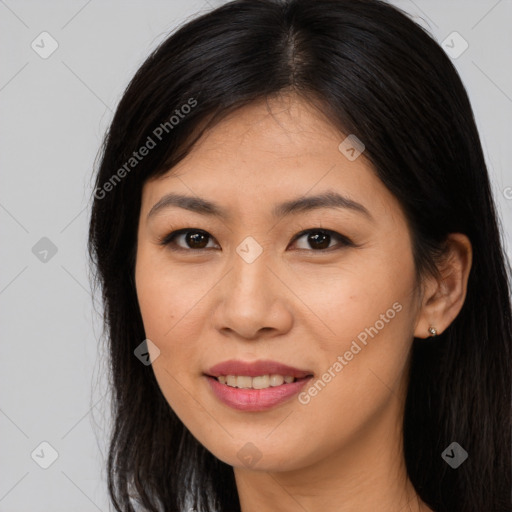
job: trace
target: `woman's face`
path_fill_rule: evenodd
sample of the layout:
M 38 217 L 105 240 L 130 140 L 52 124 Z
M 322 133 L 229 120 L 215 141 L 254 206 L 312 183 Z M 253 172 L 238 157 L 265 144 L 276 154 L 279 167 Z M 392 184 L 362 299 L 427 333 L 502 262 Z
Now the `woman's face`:
M 363 155 L 358 156 L 346 138 L 307 104 L 292 95 L 270 101 L 271 115 L 264 101 L 239 110 L 209 132 L 183 161 L 167 174 L 144 185 L 138 232 L 136 287 L 146 335 L 160 352 L 151 365 L 167 402 L 198 441 L 220 459 L 232 466 L 284 471 L 306 467 L 334 453 L 347 452 L 372 431 L 391 436 L 390 425 L 399 426 L 399 411 L 406 387 L 406 369 L 410 348 L 421 311 L 409 231 L 399 204 L 374 173 Z M 267 389 L 243 389 L 212 381 L 210 368 L 228 360 L 248 362 L 269 360 L 301 370 L 314 377 L 289 384 L 276 376 L 252 380 L 230 378 L 231 385 L 271 386 Z M 187 209 L 169 200 L 150 212 L 168 193 L 190 197 Z M 284 375 L 292 370 L 266 367 L 254 369 L 255 375 Z M 160 242 L 172 232 L 184 229 L 189 231 L 176 235 L 166 246 Z M 220 370 L 248 377 L 248 369 Z M 312 198 L 329 194 L 334 201 L 317 201 Z M 212 203 L 221 216 L 201 202 Z M 293 207 L 278 207 L 289 202 Z

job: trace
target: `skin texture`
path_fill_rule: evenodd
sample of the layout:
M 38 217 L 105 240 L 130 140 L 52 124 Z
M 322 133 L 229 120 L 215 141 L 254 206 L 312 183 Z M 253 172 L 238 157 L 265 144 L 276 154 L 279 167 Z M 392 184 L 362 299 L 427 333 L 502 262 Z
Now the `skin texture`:
M 407 381 L 406 374 L 413 337 L 429 338 L 428 328 L 434 325 L 441 334 L 462 308 L 471 261 L 471 246 L 464 235 L 454 235 L 448 240 L 446 261 L 440 268 L 443 278 L 426 277 L 420 282 L 416 279 L 409 228 L 399 203 L 377 177 L 363 154 L 352 162 L 337 148 L 344 137 L 316 109 L 292 94 L 248 105 L 229 116 L 204 136 L 189 155 L 166 175 L 144 184 L 137 243 L 136 284 L 146 335 L 161 351 L 151 365 L 167 402 L 198 441 L 221 460 L 233 466 L 243 512 L 306 510 L 310 512 L 430 511 L 417 496 L 407 476 L 403 459 L 401 426 Z M 356 355 L 305 405 L 295 398 L 264 412 L 242 412 L 222 404 L 211 391 L 203 373 L 215 364 L 230 359 L 254 360 L 270 359 L 313 372 L 317 380 L 347 352 L 358 335 L 378 322 L 395 303 L 400 309 Z M 364 205 L 372 218 L 352 209 L 322 208 L 275 219 L 270 215 L 274 204 L 331 190 Z M 170 191 L 213 201 L 229 211 L 230 218 L 220 219 L 176 207 L 165 208 L 148 218 L 151 207 Z M 185 228 L 206 231 L 209 236 L 191 244 L 182 234 L 173 241 L 179 252 L 158 243 L 170 232 Z M 301 230 L 323 228 L 346 236 L 357 246 L 344 245 L 333 235 L 315 244 L 307 234 L 295 239 Z M 248 235 L 255 239 L 264 252 L 249 264 L 235 250 Z M 255 465 L 244 464 L 237 454 L 249 441 L 259 458 Z

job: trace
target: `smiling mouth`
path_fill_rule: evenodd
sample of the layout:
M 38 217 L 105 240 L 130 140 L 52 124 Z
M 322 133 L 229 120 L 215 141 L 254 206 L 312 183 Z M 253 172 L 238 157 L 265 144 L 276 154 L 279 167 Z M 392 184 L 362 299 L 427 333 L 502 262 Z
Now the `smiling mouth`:
M 226 405 L 236 410 L 244 412 L 262 412 L 285 403 L 290 400 L 302 390 L 309 380 L 313 378 L 312 374 L 293 376 L 270 373 L 256 376 L 232 375 L 221 375 L 215 376 L 204 374 L 211 390 L 218 399 Z

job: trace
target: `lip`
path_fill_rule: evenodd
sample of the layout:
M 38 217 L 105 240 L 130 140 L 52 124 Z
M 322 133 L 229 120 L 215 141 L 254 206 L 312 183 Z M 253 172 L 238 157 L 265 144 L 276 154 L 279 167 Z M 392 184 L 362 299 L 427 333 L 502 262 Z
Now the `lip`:
M 303 370 L 296 368 L 271 360 L 263 360 L 248 362 L 237 360 L 228 360 L 215 365 L 204 373 L 208 376 L 215 377 L 231 375 L 256 377 L 263 375 L 278 374 L 284 376 L 291 376 L 298 379 L 310 376 L 313 376 L 313 372 L 309 370 Z
M 313 376 L 313 371 L 303 370 L 279 363 L 275 361 L 265 360 L 246 362 L 238 360 L 229 360 L 218 364 L 210 368 L 204 375 L 212 391 L 221 402 L 237 410 L 257 412 L 267 410 L 289 400 L 300 391 Z M 216 378 L 222 375 L 239 375 L 253 377 L 272 374 L 278 374 L 284 376 L 291 376 L 299 380 L 292 383 L 288 383 L 263 389 L 245 389 L 232 387 L 219 382 Z
M 206 375 L 205 376 L 211 389 L 218 399 L 225 404 L 235 409 L 243 411 L 252 412 L 264 411 L 281 404 L 287 401 L 300 392 L 303 387 L 314 377 L 311 376 L 302 378 L 292 383 L 285 383 L 279 386 L 271 387 L 263 389 L 245 389 L 232 387 L 221 383 L 214 377 Z

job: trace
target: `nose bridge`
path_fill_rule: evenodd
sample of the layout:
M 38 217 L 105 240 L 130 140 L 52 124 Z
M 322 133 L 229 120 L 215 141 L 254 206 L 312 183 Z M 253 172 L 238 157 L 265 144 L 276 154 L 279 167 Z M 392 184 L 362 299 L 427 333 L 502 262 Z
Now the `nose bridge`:
M 270 292 L 268 288 L 272 286 L 269 267 L 271 263 L 270 260 L 270 251 L 258 243 L 254 238 L 249 236 L 244 239 L 236 248 L 235 253 L 232 258 L 231 295 L 243 299 L 247 299 L 251 301 L 267 298 Z
M 255 338 L 259 331 L 271 329 L 281 331 L 288 328 L 291 324 L 290 313 L 287 308 L 283 285 L 279 281 L 272 270 L 272 258 L 270 251 L 266 250 L 253 239 L 244 239 L 237 248 L 231 260 L 231 269 L 224 284 L 220 290 L 221 298 L 215 316 L 216 329 L 234 331 L 244 338 Z

